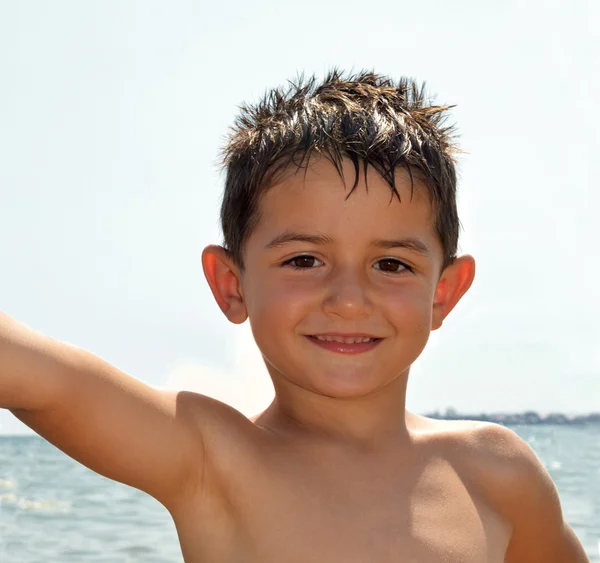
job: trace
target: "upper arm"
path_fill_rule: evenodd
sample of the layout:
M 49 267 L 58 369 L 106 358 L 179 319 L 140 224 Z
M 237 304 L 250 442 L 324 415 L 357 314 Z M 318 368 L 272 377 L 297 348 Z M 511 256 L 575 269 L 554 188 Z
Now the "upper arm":
M 156 389 L 128 375 L 91 353 L 63 343 L 57 343 L 65 359 L 51 374 L 56 384 L 51 400 L 33 409 L 11 409 L 14 415 L 68 455 L 99 474 L 139 489 L 151 495 L 164 504 L 171 504 L 181 495 L 189 492 L 201 480 L 204 463 L 204 440 L 201 423 L 204 406 L 211 399 L 191 392 L 177 392 Z M 45 373 L 39 373 L 40 381 Z
M 477 432 L 478 449 L 485 453 L 486 482 L 489 488 L 488 494 L 494 498 L 494 504 L 512 525 L 512 533 L 505 559 L 506 563 L 586 563 L 588 559 L 574 532 L 564 520 L 557 490 L 549 474 L 531 447 L 512 430 L 497 424 L 487 424 L 480 427 Z

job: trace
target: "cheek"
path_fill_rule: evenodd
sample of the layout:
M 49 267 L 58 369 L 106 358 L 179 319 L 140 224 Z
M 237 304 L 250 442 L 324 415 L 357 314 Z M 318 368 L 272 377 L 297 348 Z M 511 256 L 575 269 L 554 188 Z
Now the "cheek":
M 397 292 L 388 294 L 387 305 L 388 313 L 398 330 L 409 332 L 419 332 L 431 328 L 432 310 L 431 296 L 421 291 L 415 292 Z
M 267 280 L 253 288 L 251 303 L 247 303 L 249 317 L 257 326 L 262 331 L 267 324 L 271 327 L 292 323 L 298 320 L 306 310 L 306 305 L 310 299 L 310 292 L 305 289 L 292 286 L 294 284 L 271 283 Z
M 314 300 L 315 293 L 317 289 L 309 284 L 300 284 L 287 281 L 263 279 L 259 289 L 262 302 L 270 308 L 280 308 L 289 309 L 297 307 L 308 302 L 312 299 Z

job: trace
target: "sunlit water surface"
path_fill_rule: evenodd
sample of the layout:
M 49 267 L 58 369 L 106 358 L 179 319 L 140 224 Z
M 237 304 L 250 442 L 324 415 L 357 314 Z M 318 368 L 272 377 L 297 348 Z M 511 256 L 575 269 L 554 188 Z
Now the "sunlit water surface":
M 66 563 L 70 562 L 125 563 L 182 563 L 182 557 L 174 525 L 166 509 L 154 499 L 139 491 L 99 476 L 68 457 L 38 436 L 16 437 L 0 437 L 0 562 L 5 563 Z M 592 563 L 600 563 L 600 426 L 513 426 L 514 430 L 532 446 L 550 473 L 559 491 L 565 518 L 580 538 Z

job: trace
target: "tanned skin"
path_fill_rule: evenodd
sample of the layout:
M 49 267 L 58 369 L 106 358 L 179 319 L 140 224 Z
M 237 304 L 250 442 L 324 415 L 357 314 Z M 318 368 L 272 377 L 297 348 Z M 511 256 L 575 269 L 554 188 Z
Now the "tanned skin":
M 388 184 L 372 169 L 368 171 L 368 192 L 361 173 L 356 191 L 345 201 L 349 188 L 326 159 L 313 160 L 306 174 L 291 172 L 263 196 L 260 221 L 246 243 L 243 273 L 220 246 L 209 245 L 202 254 L 204 271 L 214 297 L 229 321 L 240 325 L 248 319 L 276 390 L 275 398 L 265 411 L 249 420 L 235 409 L 201 394 L 157 390 L 133 378 L 86 351 L 42 335 L 6 316 L 0 317 L 0 404 L 67 454 L 102 475 L 145 491 L 161 502 L 174 518 L 186 563 L 401 563 L 581 563 L 589 561 L 570 527 L 564 522 L 556 489 L 544 467 L 529 446 L 509 429 L 490 423 L 435 421 L 406 411 L 405 404 L 409 370 L 430 337 L 470 287 L 476 270 L 473 257 L 463 254 L 442 271 L 442 248 L 433 226 L 432 209 L 425 188 L 416 181 L 412 199 L 409 175 L 400 169 L 395 177 L 402 201 L 392 198 Z M 351 356 L 319 347 L 310 336 L 326 333 L 365 334 L 382 339 L 374 349 Z M 278 236 L 294 232 L 304 239 L 270 244 Z M 353 164 L 344 161 L 344 178 L 354 179 Z M 405 241 L 400 245 L 385 248 L 375 240 Z

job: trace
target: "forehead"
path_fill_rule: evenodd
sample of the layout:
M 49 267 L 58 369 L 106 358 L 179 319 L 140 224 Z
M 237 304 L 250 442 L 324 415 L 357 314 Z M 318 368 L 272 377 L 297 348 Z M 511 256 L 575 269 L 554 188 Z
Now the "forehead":
M 356 175 L 353 163 L 348 159 L 343 160 L 342 177 L 330 161 L 323 157 L 312 161 L 308 168 L 288 170 L 263 196 L 260 206 L 260 218 L 254 233 L 261 236 L 288 229 L 299 229 L 323 232 L 335 238 L 336 233 L 342 235 L 345 241 L 375 232 L 417 235 L 435 237 L 432 208 L 428 189 L 419 176 L 413 173 L 412 191 L 410 174 L 404 169 L 397 169 L 395 175 L 396 188 L 400 196 L 400 200 L 393 194 L 390 186 L 372 166 L 368 166 L 366 182 L 363 167 L 359 171 L 357 187 L 350 194 Z

